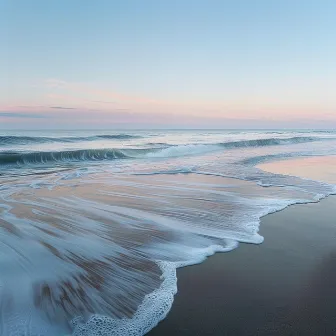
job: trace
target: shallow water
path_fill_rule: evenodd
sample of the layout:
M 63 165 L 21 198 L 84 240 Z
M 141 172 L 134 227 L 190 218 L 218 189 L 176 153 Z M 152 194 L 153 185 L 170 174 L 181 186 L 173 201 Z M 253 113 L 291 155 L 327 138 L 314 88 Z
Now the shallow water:
M 291 204 L 313 202 L 335 192 L 335 185 L 295 177 L 265 172 L 255 167 L 257 163 L 277 159 L 336 154 L 336 132 L 298 131 L 152 131 L 100 131 L 8 132 L 0 134 L 0 261 L 1 335 L 143 335 L 156 325 L 169 312 L 176 289 L 176 268 L 202 261 L 205 257 L 218 251 L 230 251 L 243 242 L 259 244 L 264 240 L 258 233 L 260 217 L 282 209 Z

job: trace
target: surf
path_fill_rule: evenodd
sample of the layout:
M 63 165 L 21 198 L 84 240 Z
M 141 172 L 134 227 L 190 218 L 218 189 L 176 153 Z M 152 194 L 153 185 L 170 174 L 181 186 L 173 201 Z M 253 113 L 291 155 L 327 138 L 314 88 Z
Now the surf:
M 278 146 L 309 143 L 330 140 L 332 138 L 314 137 L 296 137 L 286 138 L 270 138 L 210 143 L 204 144 L 194 143 L 177 145 L 160 143 L 156 144 L 152 142 L 151 147 L 141 148 L 92 148 L 72 150 L 46 151 L 27 152 L 21 151 L 0 151 L 0 165 L 14 165 L 18 166 L 51 164 L 83 162 L 84 161 L 91 162 L 127 159 L 162 158 L 168 158 L 199 155 L 224 150 L 246 148 L 252 148 Z M 135 139 L 136 135 L 130 135 L 120 134 L 118 135 L 102 135 L 94 137 L 110 139 Z M 25 137 L 10 137 L 11 141 L 16 140 L 21 141 Z M 76 142 L 79 139 L 88 139 L 88 137 L 80 138 L 75 136 Z M 60 141 L 64 141 L 64 138 L 56 138 Z M 31 138 L 35 140 L 42 138 Z M 53 138 L 43 138 L 48 140 Z
M 17 144 L 18 145 L 34 144 L 53 143 L 71 143 L 88 141 L 107 140 L 123 140 L 138 139 L 143 138 L 139 135 L 135 135 L 127 134 L 120 133 L 122 134 L 107 134 L 87 136 L 61 136 L 57 137 L 35 136 L 23 136 L 7 135 L 0 136 L 0 146 Z

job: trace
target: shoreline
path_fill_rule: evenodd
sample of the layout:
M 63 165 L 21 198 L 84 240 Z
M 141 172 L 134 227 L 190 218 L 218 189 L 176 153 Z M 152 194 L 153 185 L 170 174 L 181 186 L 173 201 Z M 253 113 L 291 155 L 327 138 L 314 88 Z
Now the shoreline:
M 336 175 L 333 170 L 336 165 L 336 156 L 311 156 L 313 157 L 290 158 L 258 164 L 256 167 L 262 170 L 273 173 L 300 177 L 304 179 L 308 179 L 327 183 L 336 184 Z
M 330 335 L 336 333 L 336 322 L 333 315 L 336 310 L 336 305 L 332 301 L 336 294 L 333 284 L 336 280 L 336 250 L 333 239 L 336 235 L 336 227 L 333 220 L 335 212 L 336 196 L 330 196 L 314 203 L 292 205 L 281 211 L 269 214 L 261 218 L 260 232 L 265 238 L 264 244 L 258 245 L 241 243 L 239 247 L 229 253 L 217 253 L 200 264 L 177 269 L 178 290 L 171 310 L 163 321 L 148 333 L 149 336 L 182 335 L 266 335 Z M 313 157 L 260 164 L 258 167 L 276 173 L 290 173 L 290 167 L 307 172 L 326 182 L 332 182 L 330 169 L 336 161 L 336 157 L 323 157 L 324 169 L 314 169 L 309 172 L 308 167 L 321 158 Z

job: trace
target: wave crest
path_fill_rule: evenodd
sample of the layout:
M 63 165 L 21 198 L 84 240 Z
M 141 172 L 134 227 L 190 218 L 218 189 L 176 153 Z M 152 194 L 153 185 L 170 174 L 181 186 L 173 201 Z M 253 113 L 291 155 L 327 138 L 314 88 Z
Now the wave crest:
M 26 164 L 41 164 L 55 162 L 65 162 L 88 161 L 98 161 L 105 160 L 122 159 L 128 157 L 121 150 L 113 149 L 85 149 L 81 150 L 70 151 L 50 152 L 34 152 L 28 153 L 6 152 L 0 154 L 0 164 L 5 165 L 3 164 L 11 165 L 15 164 L 19 165 Z
M 122 134 L 105 134 L 101 135 L 97 135 L 80 137 L 67 137 L 69 136 L 61 137 L 49 137 L 37 136 L 39 137 L 31 136 L 0 136 L 0 145 L 6 145 L 19 144 L 23 145 L 31 143 L 31 144 L 46 143 L 68 143 L 86 141 L 93 141 L 102 139 L 113 140 L 119 140 L 138 139 L 143 137 L 138 135 Z
M 39 164 L 63 162 L 94 161 L 100 161 L 120 159 L 131 158 L 162 158 L 179 157 L 193 155 L 199 155 L 225 149 L 231 149 L 274 146 L 296 144 L 327 140 L 331 138 L 305 137 L 293 137 L 281 139 L 274 138 L 247 140 L 210 144 L 167 145 L 163 147 L 137 148 L 132 148 L 118 149 L 114 148 L 96 149 L 67 150 L 63 151 L 37 152 L 0 152 L 0 165 L 12 165 Z M 102 135 L 99 137 L 106 137 L 106 135 Z
M 256 147 L 274 146 L 281 145 L 297 144 L 318 141 L 327 140 L 331 140 L 330 138 L 312 137 L 293 137 L 289 138 L 274 138 L 258 139 L 246 140 L 230 142 L 222 143 L 220 144 L 222 147 L 229 148 Z

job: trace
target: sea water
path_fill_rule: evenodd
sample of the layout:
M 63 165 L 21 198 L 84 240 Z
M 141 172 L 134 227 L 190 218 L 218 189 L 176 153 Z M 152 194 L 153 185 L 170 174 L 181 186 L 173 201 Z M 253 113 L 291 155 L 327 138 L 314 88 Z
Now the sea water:
M 171 307 L 177 290 L 176 268 L 201 262 L 208 256 L 216 252 L 229 252 L 241 243 L 261 244 L 264 238 L 258 233 L 260 217 L 296 203 L 316 202 L 335 192 L 335 185 L 296 177 L 265 172 L 255 167 L 259 162 L 320 155 L 336 155 L 336 131 L 295 130 L 288 131 L 274 130 L 261 131 L 231 130 L 122 130 L 81 130 L 75 131 L 2 131 L 0 137 L 0 335 L 40 335 L 46 336 L 75 335 L 144 335 L 166 316 Z

